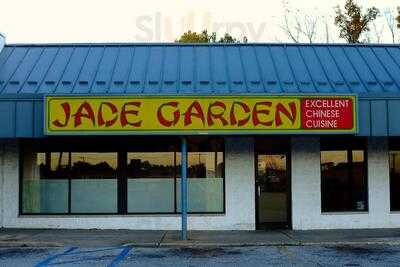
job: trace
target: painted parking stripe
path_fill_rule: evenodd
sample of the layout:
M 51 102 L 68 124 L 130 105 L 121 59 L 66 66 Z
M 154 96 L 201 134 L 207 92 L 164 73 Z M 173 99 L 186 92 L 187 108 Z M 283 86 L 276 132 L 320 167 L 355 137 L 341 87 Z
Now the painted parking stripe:
M 124 259 L 128 254 L 133 247 L 131 246 L 126 246 L 121 252 L 108 266 L 109 267 L 115 267 L 119 265 Z
M 101 257 L 104 255 L 92 255 L 95 253 L 102 252 L 106 252 L 118 250 L 118 251 L 122 250 L 126 247 L 124 246 L 118 246 L 120 247 L 116 247 L 101 249 L 77 251 L 71 252 L 66 255 L 62 255 L 65 256 L 71 257 L 76 256 L 83 256 L 83 258 L 76 259 L 72 260 L 62 260 L 61 261 L 62 257 L 58 258 L 59 261 L 50 263 L 49 265 L 66 265 L 71 264 L 82 263 L 90 261 L 94 261 L 96 262 L 101 261 Z
M 58 258 L 62 256 L 66 255 L 71 252 L 77 249 L 79 247 L 72 247 L 63 252 L 49 257 L 45 259 L 45 260 L 41 262 L 36 265 L 35 266 L 35 267 L 39 267 L 48 266 L 49 263 Z
M 68 256 L 83 254 L 95 253 L 100 252 L 105 252 L 115 250 L 122 249 L 126 247 L 124 246 L 119 246 L 117 247 L 105 248 L 90 250 L 76 251 L 69 253 L 68 252 Z

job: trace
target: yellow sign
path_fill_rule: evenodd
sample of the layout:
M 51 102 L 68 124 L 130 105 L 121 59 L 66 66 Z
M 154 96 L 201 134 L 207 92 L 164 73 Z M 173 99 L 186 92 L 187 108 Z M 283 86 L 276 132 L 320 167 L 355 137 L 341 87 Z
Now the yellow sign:
M 186 134 L 207 133 L 230 133 L 307 132 L 340 132 L 355 133 L 356 129 L 355 116 L 355 96 L 210 96 L 78 96 L 66 97 L 60 96 L 46 96 L 45 128 L 46 134 L 133 134 L 156 133 Z

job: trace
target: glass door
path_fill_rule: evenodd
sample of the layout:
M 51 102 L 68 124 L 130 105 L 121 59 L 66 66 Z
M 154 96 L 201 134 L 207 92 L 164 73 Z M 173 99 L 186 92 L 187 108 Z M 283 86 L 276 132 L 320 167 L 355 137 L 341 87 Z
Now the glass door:
M 287 154 L 285 153 L 265 154 L 261 153 L 257 155 L 256 189 L 256 221 L 258 229 L 285 228 L 290 227 L 290 186 Z

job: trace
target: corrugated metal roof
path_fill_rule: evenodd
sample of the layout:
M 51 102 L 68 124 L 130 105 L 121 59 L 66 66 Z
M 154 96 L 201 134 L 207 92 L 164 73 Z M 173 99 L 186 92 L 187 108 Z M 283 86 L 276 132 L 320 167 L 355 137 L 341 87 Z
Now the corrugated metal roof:
M 315 45 L 293 44 L 225 44 L 185 45 L 173 44 L 88 44 L 40 45 L 7 45 L 0 54 L 0 95 L 39 94 L 227 94 L 276 93 L 355 93 L 361 96 L 375 96 L 385 94 L 400 94 L 400 47 L 395 45 Z
M 48 94 L 222 94 L 271 94 L 278 93 L 303 94 L 320 93 L 324 94 L 353 93 L 358 94 L 358 123 L 360 136 L 400 136 L 400 53 L 400 46 L 390 45 L 316 45 L 294 44 L 216 44 L 210 45 L 166 44 L 66 44 L 64 45 L 7 45 L 0 53 L 0 138 L 12 138 L 43 137 L 43 95 Z

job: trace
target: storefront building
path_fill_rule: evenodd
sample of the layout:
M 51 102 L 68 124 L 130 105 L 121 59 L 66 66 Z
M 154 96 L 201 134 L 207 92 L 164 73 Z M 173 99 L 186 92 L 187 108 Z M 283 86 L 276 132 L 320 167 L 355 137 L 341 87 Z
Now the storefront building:
M 62 44 L 58 45 L 5 45 L 0 52 L 0 226 L 11 228 L 136 229 L 181 229 L 181 210 L 188 211 L 188 230 L 250 230 L 280 227 L 294 229 L 400 228 L 400 46 L 387 45 L 214 44 L 210 45 L 153 44 Z M 187 202 L 181 203 L 181 193 L 187 192 Z M 187 182 L 187 191 L 181 189 Z

